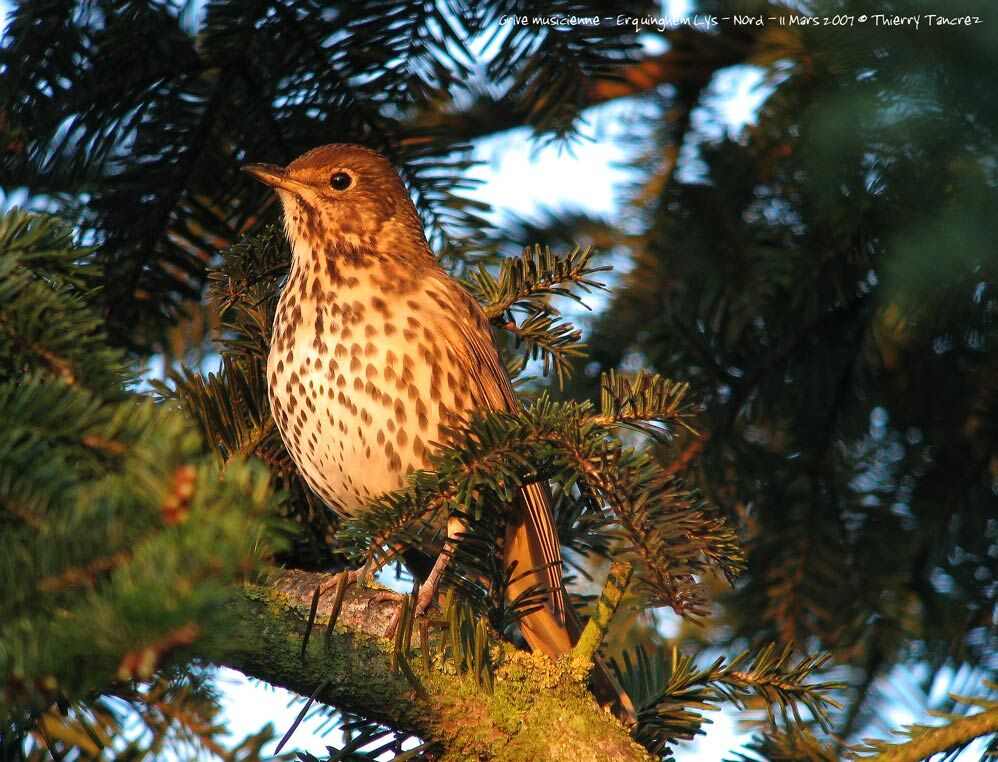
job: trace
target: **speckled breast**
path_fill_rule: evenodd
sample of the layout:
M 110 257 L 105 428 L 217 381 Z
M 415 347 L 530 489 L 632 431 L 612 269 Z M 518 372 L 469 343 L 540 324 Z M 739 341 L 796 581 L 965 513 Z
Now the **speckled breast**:
M 454 359 L 455 353 L 425 319 L 425 295 L 416 287 L 398 294 L 389 283 L 371 279 L 365 270 L 340 270 L 334 283 L 316 269 L 301 267 L 294 270 L 279 302 L 268 363 L 269 396 L 273 416 L 291 455 L 312 489 L 338 513 L 348 516 L 373 497 L 402 486 L 406 474 L 427 464 L 426 455 L 441 438 L 441 421 L 452 420 L 450 411 L 464 412 L 472 403 L 465 384 L 447 372 L 446 359 Z

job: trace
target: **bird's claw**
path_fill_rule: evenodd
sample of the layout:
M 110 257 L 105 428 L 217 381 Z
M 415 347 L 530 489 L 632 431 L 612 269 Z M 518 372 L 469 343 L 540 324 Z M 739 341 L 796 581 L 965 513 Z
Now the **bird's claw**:
M 420 617 L 425 617 L 430 608 L 433 604 L 435 600 L 435 591 L 424 585 L 419 589 L 416 601 L 415 616 Z
M 336 573 L 325 587 L 321 588 L 320 595 L 324 597 L 328 593 L 335 593 L 345 577 L 347 586 L 357 583 L 363 571 L 363 568 L 352 570 L 346 570 Z
M 402 600 L 406 597 L 405 595 L 394 591 L 384 590 L 376 593 L 368 599 L 367 604 L 368 606 L 381 603 L 392 602 L 401 605 Z
M 409 596 L 393 591 L 382 591 L 369 598 L 368 605 L 385 602 L 393 602 L 397 604 L 385 633 L 386 638 L 391 639 L 395 637 L 401 618 L 403 607 L 403 601 Z M 424 584 L 419 590 L 416 597 L 416 604 L 414 613 L 415 617 L 426 617 L 435 600 L 435 592 Z

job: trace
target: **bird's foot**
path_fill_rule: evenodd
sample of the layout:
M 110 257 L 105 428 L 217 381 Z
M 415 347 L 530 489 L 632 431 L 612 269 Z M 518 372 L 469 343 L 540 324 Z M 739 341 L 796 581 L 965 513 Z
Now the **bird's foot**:
M 367 606 L 389 602 L 395 604 L 393 614 L 385 633 L 385 637 L 389 639 L 393 639 L 401 618 L 404 599 L 408 597 L 404 594 L 389 590 L 384 590 L 377 593 L 368 599 Z
M 387 590 L 378 593 L 369 600 L 370 604 L 386 602 L 396 602 L 396 607 L 385 634 L 386 638 L 393 639 L 400 623 L 403 610 L 403 602 L 409 595 Z M 414 613 L 415 617 L 425 617 L 435 601 L 436 593 L 435 587 L 425 583 L 418 590 L 416 597 L 416 604 Z
M 414 613 L 416 617 L 425 617 L 428 611 L 435 601 L 437 592 L 445 569 L 454 551 L 453 543 L 458 532 L 464 525 L 459 522 L 453 525 L 448 521 L 448 538 L 443 550 L 437 558 L 427 577 L 420 586 L 417 593 Z M 403 595 L 386 591 L 384 600 L 396 600 L 398 604 L 385 636 L 393 639 L 400 621 L 403 608 L 402 603 Z
M 416 601 L 415 616 L 420 617 L 426 616 L 429 609 L 434 603 L 436 598 L 436 587 L 425 583 L 418 590 Z
M 404 594 L 389 590 L 384 590 L 376 593 L 369 598 L 367 604 L 368 606 L 387 602 L 392 602 L 401 605 L 402 600 L 407 596 Z
M 350 570 L 346 570 L 336 573 L 331 579 L 328 584 L 320 590 L 320 596 L 324 596 L 328 593 L 334 593 L 338 590 L 344 579 L 347 586 L 357 583 L 360 579 L 366 568 L 362 567 L 360 569 Z

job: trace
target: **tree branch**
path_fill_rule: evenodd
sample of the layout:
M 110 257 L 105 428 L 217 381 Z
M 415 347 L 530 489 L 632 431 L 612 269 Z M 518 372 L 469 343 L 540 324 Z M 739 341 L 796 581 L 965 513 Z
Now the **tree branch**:
M 627 589 L 633 571 L 631 564 L 625 561 L 620 561 L 612 564 L 602 593 L 592 617 L 586 625 L 571 655 L 577 667 L 583 674 L 590 669 L 618 607 Z
M 636 96 L 653 91 L 666 84 L 699 92 L 711 79 L 716 71 L 745 62 L 754 51 L 756 44 L 755 35 L 750 32 L 725 30 L 720 34 L 709 34 L 687 26 L 665 33 L 671 47 L 664 53 L 647 57 L 623 67 L 610 78 L 593 81 L 588 87 L 589 107 L 621 98 Z M 521 104 L 512 96 L 497 97 L 482 95 L 467 109 L 455 112 L 426 114 L 405 124 L 410 128 L 432 128 L 436 133 L 453 135 L 452 144 L 461 144 L 530 124 Z M 414 143 L 421 138 L 411 138 Z
M 998 707 L 956 719 L 945 725 L 934 727 L 915 727 L 911 740 L 898 744 L 876 744 L 875 748 L 880 752 L 871 757 L 862 753 L 867 749 L 859 749 L 860 753 L 852 755 L 852 759 L 866 759 L 875 762 L 918 762 L 951 750 L 960 748 L 979 738 L 998 732 Z
M 491 695 L 477 687 L 472 676 L 457 675 L 453 662 L 434 657 L 429 672 L 417 657 L 406 661 L 427 695 L 421 699 L 411 683 L 401 674 L 391 674 L 392 644 L 383 637 L 395 605 L 375 602 L 379 589 L 350 586 L 330 638 L 324 632 L 336 592 L 332 574 L 289 571 L 281 573 L 270 586 L 249 586 L 233 607 L 234 625 L 225 664 L 248 675 L 306 696 L 324 684 L 315 700 L 366 716 L 387 726 L 441 743 L 445 750 L 443 759 L 546 760 L 588 759 L 648 761 L 652 758 L 611 715 L 603 711 L 579 681 L 572 677 L 571 658 L 555 663 L 544 656 L 501 647 Z M 300 658 L 302 635 L 316 586 L 322 589 L 315 627 L 324 630 L 311 636 L 305 658 Z M 414 653 L 418 653 L 419 627 L 413 634 Z

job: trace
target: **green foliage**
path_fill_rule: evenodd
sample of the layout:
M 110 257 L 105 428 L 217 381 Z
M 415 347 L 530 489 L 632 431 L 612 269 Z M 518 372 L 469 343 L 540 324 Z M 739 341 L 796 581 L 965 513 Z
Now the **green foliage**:
M 828 660 L 828 656 L 806 657 L 793 667 L 789 666 L 793 650 L 792 645 L 780 650 L 771 645 L 757 653 L 748 669 L 739 669 L 750 655 L 746 650 L 729 661 L 720 656 L 707 668 L 697 668 L 693 658 L 683 655 L 676 648 L 649 650 L 640 646 L 633 652 L 623 651 L 621 663 L 615 663 L 622 684 L 635 702 L 639 720 L 636 738 L 658 755 L 669 755 L 669 745 L 678 739 L 689 740 L 703 733 L 702 724 L 709 721 L 700 712 L 718 710 L 726 702 L 740 709 L 752 706 L 751 698 L 761 699 L 773 729 L 779 725 L 773 709 L 778 707 L 789 733 L 800 732 L 808 720 L 826 730 L 830 728 L 828 710 L 842 708 L 830 695 L 844 687 L 840 682 L 809 682 Z M 803 717 L 798 706 L 806 708 L 809 717 Z
M 824 744 L 809 732 L 801 732 L 786 733 L 770 731 L 755 736 L 745 747 L 747 753 L 738 753 L 728 758 L 726 762 L 837 762 L 841 758 L 836 750 Z
M 178 411 L 127 389 L 134 379 L 120 352 L 109 348 L 100 317 L 94 312 L 92 284 L 98 275 L 89 250 L 75 247 L 66 228 L 57 221 L 14 211 L 0 218 L 0 266 L 6 274 L 0 296 L 0 320 L 5 340 L 0 391 L 0 608 L 4 734 L 14 755 L 25 732 L 37 733 L 51 749 L 102 747 L 112 730 L 122 726 L 115 700 L 134 709 L 149 731 L 136 745 L 162 746 L 176 733 L 194 734 L 210 744 L 216 732 L 211 692 L 194 691 L 198 672 L 181 667 L 168 677 L 171 664 L 185 665 L 184 650 L 197 639 L 200 653 L 224 652 L 218 626 L 233 587 L 279 546 L 271 530 L 273 505 L 268 471 L 239 458 L 222 470 L 217 460 L 202 455 L 201 439 Z
M 507 23 L 498 36 L 501 46 L 490 62 L 490 77 L 499 83 L 512 80 L 509 89 L 518 96 L 517 105 L 523 112 L 522 119 L 547 139 L 566 137 L 573 132 L 578 113 L 591 100 L 586 85 L 594 80 L 614 76 L 621 62 L 637 52 L 638 47 L 633 28 L 625 25 L 607 24 L 592 26 L 584 23 L 564 25 L 558 30 L 543 27 L 540 33 L 530 26 Z M 481 4 L 480 16 L 481 26 L 494 28 L 502 15 L 537 13 L 570 16 L 574 14 L 590 17 L 622 12 L 621 6 L 599 3 L 567 3 L 542 9 L 528 5 Z M 635 13 L 654 11 L 657 7 L 649 3 L 634 3 L 626 9 Z
M 304 484 L 282 442 L 270 413 L 265 373 L 270 334 L 280 288 L 290 265 L 290 253 L 282 232 L 270 226 L 258 235 L 249 237 L 223 252 L 220 264 L 209 273 L 211 308 L 219 330 L 220 368 L 214 373 L 203 374 L 187 368 L 171 372 L 159 389 L 162 395 L 180 401 L 201 432 L 207 447 L 223 461 L 253 455 L 268 465 L 284 498 L 280 510 L 302 530 L 293 538 L 291 556 L 299 567 L 314 568 L 343 563 L 333 536 L 339 524 L 335 516 Z
M 405 762 L 412 760 L 435 759 L 440 747 L 432 742 L 418 744 L 407 749 L 403 745 L 411 737 L 378 725 L 355 719 L 346 721 L 340 726 L 349 739 L 340 749 L 328 747 L 329 755 L 321 759 L 311 754 L 301 753 L 297 757 L 300 762 L 365 762 L 384 758 L 384 754 L 391 754 L 392 762 Z
M 696 433 L 685 421 L 693 416 L 685 400 L 690 385 L 683 383 L 675 383 L 658 375 L 647 375 L 641 372 L 630 378 L 612 370 L 601 379 L 601 395 L 600 402 L 603 417 L 617 425 L 629 428 L 662 443 L 671 442 L 677 428 L 681 428 L 695 435 Z
M 93 264 L 93 249 L 74 249 L 71 228 L 58 220 L 14 210 L 0 218 L 0 250 L 5 254 L 0 263 L 0 301 L 4 306 L 3 320 L 0 324 L 0 381 L 12 381 L 27 372 L 41 372 L 109 395 L 121 393 L 120 388 L 130 381 L 121 352 L 108 347 L 101 330 L 102 321 L 86 300 L 97 288 L 99 269 Z
M 217 692 L 210 681 L 211 672 L 189 666 L 181 670 L 166 668 L 151 682 L 133 687 L 119 686 L 111 693 L 98 696 L 87 703 L 62 704 L 52 708 L 38 718 L 33 746 L 26 751 L 17 735 L 4 735 L 0 740 L 0 750 L 5 760 L 27 759 L 37 762 L 53 758 L 64 749 L 68 758 L 96 759 L 155 759 L 169 754 L 183 759 L 204 758 L 206 754 L 225 762 L 237 762 L 261 758 L 262 747 L 272 739 L 273 731 L 270 725 L 235 744 L 222 744 L 215 738 L 221 731 Z
M 535 12 L 526 4 L 441 2 L 359 3 L 208 1 L 200 17 L 184 3 L 32 0 L 15 4 L 0 49 L 0 186 L 27 188 L 32 205 L 59 212 L 87 247 L 72 247 L 69 225 L 14 212 L 0 219 L 0 470 L 4 670 L 21 665 L 12 749 L 22 749 L 27 707 L 52 712 L 51 675 L 70 702 L 48 736 L 59 748 L 95 733 L 117 736 L 128 711 L 148 719 L 150 755 L 181 725 L 157 714 L 161 705 L 189 706 L 201 729 L 213 722 L 201 672 L 183 663 L 187 622 L 210 626 L 229 587 L 267 552 L 290 564 L 316 568 L 345 561 L 345 544 L 377 557 L 388 540 L 432 543 L 443 516 L 462 515 L 469 525 L 449 580 L 475 617 L 507 631 L 540 590 L 507 607 L 501 592 L 510 579 L 494 551 L 504 507 L 518 483 L 553 480 L 558 528 L 577 570 L 606 555 L 635 561 L 641 605 L 666 605 L 707 626 L 685 639 L 689 648 L 799 641 L 852 667 L 856 686 L 834 731 L 848 743 L 882 710 L 874 699 L 885 675 L 907 665 L 994 667 L 996 403 L 994 208 L 995 45 L 991 23 L 942 29 L 786 27 L 665 30 L 663 55 L 645 55 L 631 26 L 498 26 L 502 14 Z M 377 147 L 400 167 L 434 246 L 501 327 L 514 374 L 538 360 L 578 402 L 541 398 L 521 414 L 480 416 L 461 426 L 429 472 L 379 502 L 367 521 L 343 527 L 304 487 L 271 422 L 261 367 L 287 258 L 271 196 L 237 172 L 244 161 L 284 161 L 333 138 Z M 632 95 L 627 132 L 637 174 L 623 235 L 603 221 L 556 211 L 494 231 L 463 193 L 471 139 L 525 125 L 542 141 L 570 137 L 590 104 Z M 646 741 L 661 750 L 701 728 L 693 703 L 741 702 L 762 683 L 737 688 L 689 660 L 634 656 L 632 683 L 663 689 L 669 676 L 681 698 L 649 712 Z M 585 338 L 557 309 L 578 288 L 598 288 L 590 251 L 570 248 L 580 239 L 629 256 L 634 264 Z M 754 64 L 765 79 L 764 104 L 740 135 L 720 129 L 713 73 L 737 63 Z M 834 759 L 838 754 L 819 725 L 758 735 L 740 759 Z M 172 368 L 156 402 L 141 394 L 137 362 L 172 341 L 189 350 L 219 350 L 216 372 Z M 738 10 L 769 15 L 870 13 L 854 0 L 785 4 L 750 0 Z M 551 15 L 642 15 L 658 6 L 571 2 L 540 10 Z M 301 530 L 286 547 L 246 533 L 275 507 Z M 114 680 L 126 654 L 146 654 L 134 666 L 161 662 L 154 685 Z M 196 347 L 177 322 L 210 311 L 218 344 Z M 984 0 L 961 0 L 940 13 L 988 15 Z M 506 261 L 493 257 L 512 241 L 543 244 Z M 731 577 L 745 568 L 735 589 L 721 595 L 710 576 Z M 720 15 L 726 4 L 703 0 L 689 11 Z M 83 649 L 90 669 L 69 672 L 69 660 Z M 574 363 L 588 352 L 587 374 L 569 379 Z M 723 607 L 705 621 L 707 598 L 720 596 Z M 276 504 L 267 491 L 268 472 L 282 492 Z M 367 729 L 391 749 L 401 740 Z
M 581 297 L 573 288 L 586 293 L 605 286 L 591 277 L 610 268 L 592 266 L 593 250 L 575 248 L 564 257 L 552 253 L 550 248 L 525 248 L 519 258 L 501 258 L 497 275 L 493 275 L 482 263 L 465 278 L 465 285 L 481 304 L 486 314 L 496 326 L 512 334 L 517 348 L 523 345 L 523 354 L 508 367 L 514 377 L 522 372 L 529 360 L 542 359 L 544 376 L 554 369 L 560 384 L 571 374 L 574 360 L 585 356 L 585 345 L 581 340 L 581 332 L 569 323 L 559 320 L 560 312 L 550 301 L 550 297 L 563 297 L 585 307 Z
M 469 526 L 453 564 L 459 570 L 466 556 L 473 562 L 462 575 L 473 581 L 484 570 L 483 557 L 496 554 L 496 531 L 523 484 L 554 481 L 564 486 L 562 494 L 602 517 L 601 522 L 579 521 L 587 534 L 602 533 L 611 543 L 611 553 L 638 562 L 637 581 L 648 606 L 669 605 L 682 615 L 704 616 L 706 604 L 699 581 L 712 565 L 732 577 L 742 568 L 737 539 L 724 520 L 644 451 L 625 446 L 613 433 L 618 424 L 639 419 L 663 428 L 671 426 L 677 413 L 674 395 L 668 393 L 665 406 L 650 404 L 639 411 L 622 399 L 616 399 L 598 416 L 590 403 L 554 403 L 544 396 L 518 413 L 492 412 L 480 414 L 452 432 L 452 444 L 431 455 L 433 470 L 414 473 L 407 487 L 373 500 L 370 509 L 348 521 L 340 535 L 375 558 L 397 543 L 418 546 L 420 534 L 454 512 L 466 516 Z M 667 381 L 646 378 L 648 387 L 669 388 Z M 561 540 L 571 545 L 573 533 L 571 526 Z M 502 586 L 504 578 L 492 576 L 492 587 Z M 614 395 L 609 382 L 607 396 Z
M 481 206 L 461 197 L 458 178 L 468 166 L 460 134 L 424 114 L 477 91 L 481 73 L 472 72 L 464 41 L 492 19 L 499 6 L 474 12 L 462 3 L 353 3 L 332 8 L 315 1 L 257 4 L 241 0 L 221 0 L 205 4 L 202 27 L 196 30 L 176 5 L 136 0 L 109 6 L 47 1 L 19 3 L 11 12 L 0 53 L 1 144 L 9 147 L 0 160 L 3 187 L 29 186 L 104 242 L 97 254 L 105 267 L 105 288 L 101 296 L 115 339 L 132 347 L 150 347 L 202 293 L 211 252 L 233 242 L 259 216 L 266 191 L 239 174 L 239 165 L 252 160 L 287 162 L 322 141 L 365 142 L 382 150 L 401 167 L 439 253 L 456 259 L 483 244 Z M 581 72 L 596 73 L 633 46 L 634 33 L 617 31 L 600 47 L 579 44 L 570 34 L 548 32 L 544 48 L 522 58 L 532 40 L 519 35 L 499 43 L 494 80 L 517 77 L 524 60 L 556 66 L 549 53 L 569 51 Z M 541 105 L 536 89 L 511 83 L 510 101 L 527 101 L 538 120 L 560 104 Z M 576 103 L 583 84 L 575 82 Z
M 849 740 L 888 710 L 876 697 L 891 675 L 928 663 L 934 671 L 969 665 L 991 675 L 995 669 L 995 461 L 998 439 L 995 221 L 998 193 L 994 170 L 998 102 L 987 78 L 996 65 L 993 25 L 926 29 L 862 25 L 832 33 L 825 27 L 766 27 L 748 62 L 760 65 L 763 101 L 757 117 L 739 129 L 717 127 L 718 105 L 708 97 L 694 101 L 703 119 L 676 130 L 676 97 L 646 98 L 648 121 L 636 124 L 635 185 L 628 214 L 640 218 L 640 235 L 628 240 L 634 263 L 588 339 L 597 372 L 628 361 L 693 387 L 701 406 L 695 422 L 703 437 L 679 437 L 680 460 L 666 449 L 660 455 L 743 528 L 748 570 L 733 590 L 719 595 L 718 629 L 688 633 L 690 644 L 802 642 L 853 668 L 856 687 L 836 731 Z M 808 17 L 873 13 L 868 3 L 834 0 L 793 5 Z M 946 13 L 986 16 L 989 4 L 972 0 L 948 7 Z M 933 12 L 925 4 L 880 4 L 877 13 Z M 571 394 L 598 394 L 595 375 L 568 388 Z M 783 6 L 748 3 L 745 12 L 794 13 Z M 716 13 L 716 3 L 697 3 L 699 10 Z M 760 756 L 782 758 L 773 744 Z

